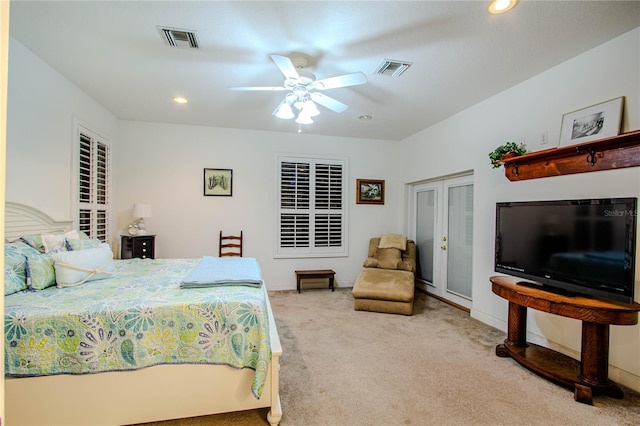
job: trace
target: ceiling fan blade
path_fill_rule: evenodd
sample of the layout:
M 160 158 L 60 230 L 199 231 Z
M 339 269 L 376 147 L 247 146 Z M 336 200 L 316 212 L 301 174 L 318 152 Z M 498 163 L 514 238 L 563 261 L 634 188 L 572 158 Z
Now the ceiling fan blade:
M 347 105 L 330 97 L 318 92 L 311 92 L 310 95 L 311 99 L 315 102 L 337 113 L 340 113 L 348 109 Z
M 229 87 L 229 90 L 240 91 L 281 91 L 290 90 L 286 88 L 281 86 L 277 86 L 275 87 Z
M 314 89 L 321 90 L 351 86 L 363 84 L 367 83 L 367 78 L 364 73 L 360 72 L 352 73 L 334 77 L 318 80 L 314 82 L 309 86 Z
M 279 55 L 270 55 L 270 56 L 276 65 L 287 79 L 299 79 L 299 75 L 295 67 L 292 62 L 288 57 Z

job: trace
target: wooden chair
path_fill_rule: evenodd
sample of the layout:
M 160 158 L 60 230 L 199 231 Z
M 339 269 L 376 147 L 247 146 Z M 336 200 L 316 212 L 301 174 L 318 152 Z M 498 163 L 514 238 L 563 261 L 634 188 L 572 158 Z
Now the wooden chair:
M 220 232 L 219 241 L 219 257 L 231 256 L 235 256 L 242 257 L 243 232 L 241 231 L 239 236 L 235 235 L 223 235 L 221 230 Z

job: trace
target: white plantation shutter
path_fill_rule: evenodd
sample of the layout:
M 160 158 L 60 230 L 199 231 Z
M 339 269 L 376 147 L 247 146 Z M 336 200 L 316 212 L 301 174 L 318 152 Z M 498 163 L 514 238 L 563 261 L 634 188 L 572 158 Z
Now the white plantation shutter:
M 346 234 L 346 212 L 345 208 L 346 190 L 346 161 L 339 159 L 324 159 L 289 157 L 280 156 L 277 161 L 278 169 L 278 200 L 276 234 L 276 257 L 347 256 Z
M 91 159 L 92 153 L 92 147 L 91 138 L 81 133 L 79 143 L 79 203 L 91 203 L 92 199 L 91 183 L 92 179 L 92 163 Z
M 343 179 L 343 166 L 335 164 L 320 164 L 316 163 L 315 168 L 316 172 L 315 177 L 316 188 L 315 195 L 315 211 L 314 215 L 315 227 L 315 247 L 342 247 L 342 225 L 343 187 L 342 183 Z
M 281 192 L 280 199 L 280 246 L 284 248 L 309 248 L 310 242 L 310 163 L 306 162 L 285 161 L 280 164 L 280 188 Z
M 110 148 L 107 142 L 88 130 L 80 127 L 79 132 L 78 163 L 78 229 L 86 233 L 92 238 L 96 238 L 108 243 L 109 235 L 109 216 L 110 190 Z

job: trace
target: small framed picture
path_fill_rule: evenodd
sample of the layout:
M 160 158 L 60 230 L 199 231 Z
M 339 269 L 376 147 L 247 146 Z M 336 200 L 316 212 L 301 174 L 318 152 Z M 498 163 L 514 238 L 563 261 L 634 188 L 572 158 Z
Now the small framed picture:
M 561 133 L 559 147 L 579 144 L 605 138 L 619 135 L 621 124 L 624 97 L 620 97 L 570 113 L 564 114 L 562 121 Z
M 204 196 L 232 196 L 232 169 L 214 169 L 204 168 Z
M 356 204 L 373 204 L 384 205 L 385 193 L 384 185 L 385 181 L 383 180 L 357 179 L 356 186 Z

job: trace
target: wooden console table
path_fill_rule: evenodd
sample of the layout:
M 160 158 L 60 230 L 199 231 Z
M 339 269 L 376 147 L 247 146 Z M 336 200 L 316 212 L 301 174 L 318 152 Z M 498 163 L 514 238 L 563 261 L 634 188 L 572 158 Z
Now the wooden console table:
M 525 367 L 561 385 L 574 389 L 574 397 L 576 401 L 591 404 L 593 395 L 602 394 L 619 399 L 623 397 L 623 390 L 608 379 L 609 341 L 609 325 L 634 325 L 638 323 L 638 314 L 640 307 L 638 303 L 629 304 L 617 303 L 582 297 L 569 297 L 518 284 L 519 279 L 503 276 L 490 277 L 493 293 L 509 301 L 507 337 L 503 343 L 496 346 L 496 355 L 500 357 L 509 356 Z M 526 335 L 527 308 L 530 308 L 582 321 L 581 361 L 579 361 L 551 349 L 527 342 Z

